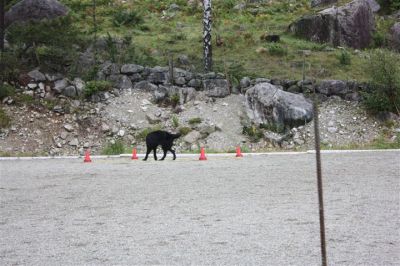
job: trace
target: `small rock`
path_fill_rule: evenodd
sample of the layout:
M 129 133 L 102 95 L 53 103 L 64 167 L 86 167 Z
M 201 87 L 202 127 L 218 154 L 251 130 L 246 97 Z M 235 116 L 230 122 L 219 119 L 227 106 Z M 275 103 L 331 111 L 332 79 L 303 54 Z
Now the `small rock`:
M 161 119 L 152 114 L 146 114 L 146 118 L 150 124 L 156 124 L 162 121 L 161 120 Z
M 34 70 L 28 73 L 29 78 L 30 77 L 37 82 L 45 81 L 46 79 L 45 75 L 39 71 L 38 70 Z
M 192 131 L 185 136 L 183 140 L 187 143 L 192 144 L 194 143 L 201 138 L 201 136 L 200 132 L 194 130 Z
M 119 130 L 117 135 L 120 137 L 123 137 L 125 134 L 125 130 L 121 129 Z
M 339 130 L 335 127 L 328 127 L 328 132 L 331 133 L 335 133 Z
M 64 131 L 62 133 L 61 131 L 60 138 L 64 140 L 68 137 L 68 133 Z
M 35 83 L 29 83 L 27 86 L 28 88 L 32 90 L 33 89 L 37 88 L 37 84 Z
M 69 142 L 70 147 L 71 146 L 78 146 L 79 144 L 79 142 L 77 138 L 75 138 L 73 139 Z
M 66 124 L 63 126 L 65 130 L 66 129 L 68 132 L 72 132 L 74 130 L 73 126 L 69 124 Z

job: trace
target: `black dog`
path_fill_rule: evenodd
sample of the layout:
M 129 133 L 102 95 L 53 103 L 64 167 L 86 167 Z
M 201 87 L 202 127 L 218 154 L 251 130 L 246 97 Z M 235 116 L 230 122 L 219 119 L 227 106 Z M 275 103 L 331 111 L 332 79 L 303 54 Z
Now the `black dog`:
M 146 137 L 146 143 L 147 149 L 145 158 L 142 160 L 146 161 L 151 151 L 153 150 L 154 154 L 154 159 L 157 160 L 156 150 L 160 144 L 164 153 L 162 158 L 160 160 L 164 160 L 168 151 L 170 151 L 173 155 L 173 161 L 174 159 L 175 161 L 176 157 L 175 151 L 171 149 L 173 145 L 173 141 L 181 136 L 181 134 L 172 134 L 165 131 L 156 131 L 149 133 Z

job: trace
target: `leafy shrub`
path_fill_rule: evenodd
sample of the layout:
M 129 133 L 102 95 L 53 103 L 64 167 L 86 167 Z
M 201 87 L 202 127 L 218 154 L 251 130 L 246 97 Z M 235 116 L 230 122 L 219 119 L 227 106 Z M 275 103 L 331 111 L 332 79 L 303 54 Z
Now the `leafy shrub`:
M 39 65 L 43 68 L 52 67 L 57 67 L 56 71 L 61 71 L 63 67 L 67 67 L 73 59 L 77 58 L 77 50 L 81 46 L 85 44 L 85 40 L 77 27 L 75 26 L 73 17 L 71 15 L 51 20 L 44 20 L 39 22 L 21 23 L 15 23 L 8 28 L 7 38 L 10 44 L 15 47 L 18 47 L 19 53 L 19 57 L 29 62 L 26 62 L 34 66 Z M 46 65 L 50 62 L 50 66 Z
M 4 99 L 5 97 L 12 96 L 15 94 L 15 88 L 13 86 L 6 84 L 0 84 L 0 100 Z
M 269 44 L 267 47 L 269 54 L 275 56 L 284 56 L 288 54 L 288 49 L 279 44 Z
M 0 81 L 10 81 L 15 80 L 18 76 L 20 67 L 20 63 L 18 59 L 16 54 L 12 51 L 4 51 L 0 56 L 1 56 L 0 61 L 0 70 L 1 68 L 0 77 Z
M 178 117 L 174 115 L 173 117 L 172 115 L 172 123 L 175 129 L 176 128 L 179 126 L 179 122 Z
M 171 101 L 172 106 L 174 106 L 174 107 L 179 104 L 180 100 L 180 98 L 179 94 L 176 93 L 172 95 L 169 97 L 170 103 Z
M 135 11 L 131 10 L 128 10 L 118 9 L 113 15 L 112 21 L 114 26 L 118 27 L 123 26 L 137 26 L 143 23 L 144 21 L 143 16 L 139 13 Z
M 109 144 L 103 149 L 102 154 L 105 155 L 116 155 L 123 154 L 125 150 L 124 143 L 123 145 L 122 141 L 116 141 L 115 143 L 111 143 Z
M 202 119 L 198 117 L 194 118 L 193 118 L 188 121 L 189 124 L 192 125 L 198 124 L 202 122 Z
M 283 133 L 285 131 L 285 127 L 282 125 L 277 124 L 273 123 L 269 124 L 260 124 L 260 128 L 262 129 L 266 129 L 266 130 L 278 133 Z
M 180 135 L 181 134 L 184 136 L 191 132 L 193 130 L 189 127 L 183 127 L 179 128 Z
M 373 47 L 377 48 L 382 47 L 386 45 L 386 38 L 384 33 L 378 31 L 374 33 L 372 37 L 373 37 Z
M 112 87 L 110 82 L 106 81 L 90 81 L 86 83 L 84 90 L 84 95 L 87 97 L 89 97 L 98 92 L 102 91 L 106 91 L 111 90 Z
M 343 65 L 350 65 L 351 63 L 351 56 L 349 52 L 347 50 L 343 49 L 342 49 L 340 53 L 337 56 L 338 59 L 340 64 Z
M 11 120 L 2 108 L 0 108 L 0 129 L 3 128 L 7 128 L 10 124 Z
M 249 136 L 249 137 L 253 142 L 257 142 L 263 137 L 263 133 L 261 129 L 258 127 L 254 125 L 250 126 L 244 126 L 242 132 L 242 134 Z
M 400 0 L 378 0 L 379 4 L 380 4 L 382 9 L 385 13 L 389 13 L 394 12 L 398 10 L 400 10 Z
M 368 64 L 366 70 L 370 77 L 371 78 L 369 83 L 371 88 L 370 90 L 363 93 L 363 101 L 367 109 L 373 112 L 387 111 L 400 113 L 400 59 L 399 55 L 387 50 L 379 49 L 372 53 Z

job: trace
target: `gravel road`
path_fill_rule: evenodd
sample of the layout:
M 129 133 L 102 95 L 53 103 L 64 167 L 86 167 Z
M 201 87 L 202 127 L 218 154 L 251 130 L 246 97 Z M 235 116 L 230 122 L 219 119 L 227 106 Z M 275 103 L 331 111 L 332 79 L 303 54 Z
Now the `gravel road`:
M 146 161 L 131 161 L 127 158 L 93 160 L 89 165 L 78 159 L 20 160 L 0 161 L 0 265 L 211 265 L 320 265 L 319 227 L 314 154 L 250 156 L 240 159 L 225 157 L 211 157 L 206 161 L 180 157 L 174 162 L 169 155 L 164 162 Z M 400 151 L 322 154 L 325 196 L 328 265 L 400 265 Z

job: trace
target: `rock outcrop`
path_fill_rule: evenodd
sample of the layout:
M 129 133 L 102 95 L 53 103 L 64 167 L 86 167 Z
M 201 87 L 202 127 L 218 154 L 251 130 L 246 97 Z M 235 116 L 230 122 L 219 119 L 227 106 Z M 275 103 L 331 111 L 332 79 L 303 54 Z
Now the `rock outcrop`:
M 11 7 L 11 8 L 5 15 L 5 26 L 7 27 L 16 22 L 30 21 L 32 20 L 36 21 L 44 19 L 53 19 L 58 17 L 68 15 L 68 9 L 62 4 L 56 0 L 23 0 Z
M 298 37 L 321 43 L 328 43 L 335 46 L 347 46 L 355 48 L 364 48 L 368 47 L 372 40 L 372 35 L 375 29 L 375 22 L 373 10 L 369 1 L 355 0 L 342 7 L 334 7 L 326 9 L 316 14 L 303 17 L 289 26 L 289 31 Z
M 399 52 L 400 52 L 400 22 L 396 22 L 392 27 L 390 33 L 391 31 L 390 41 L 391 47 Z
M 295 127 L 301 125 L 303 125 L 312 120 L 313 114 L 312 103 L 306 99 L 303 95 L 286 92 L 282 90 L 277 86 L 267 83 L 260 83 L 247 90 L 245 95 L 246 101 L 246 110 L 248 115 L 252 122 L 259 124 L 282 127 Z

